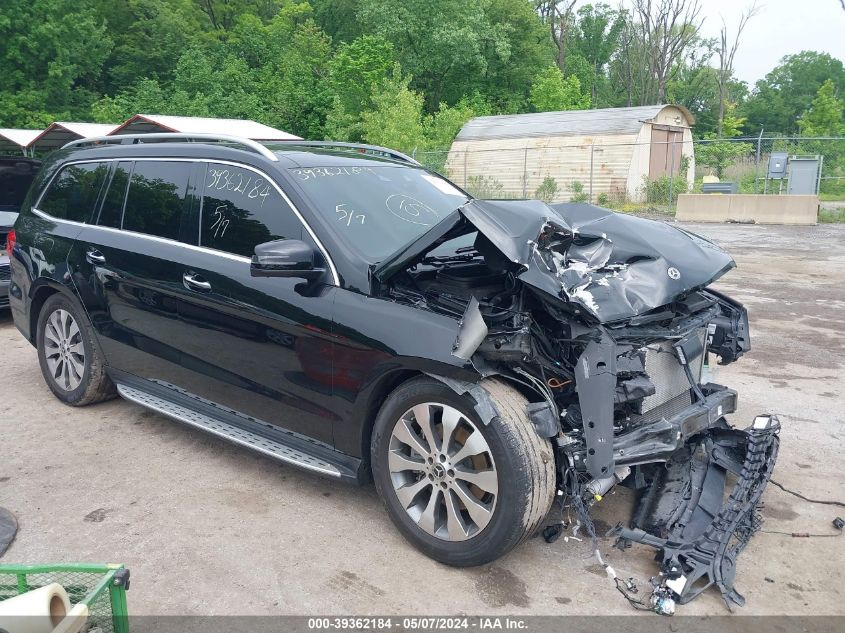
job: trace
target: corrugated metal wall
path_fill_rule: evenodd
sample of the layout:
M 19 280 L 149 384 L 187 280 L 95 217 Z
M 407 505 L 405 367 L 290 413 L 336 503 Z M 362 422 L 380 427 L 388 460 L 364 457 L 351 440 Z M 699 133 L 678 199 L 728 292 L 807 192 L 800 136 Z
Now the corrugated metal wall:
M 482 177 L 495 180 L 501 187 L 501 194 L 506 197 L 533 197 L 545 178 L 550 175 L 558 184 L 558 192 L 554 200 L 566 201 L 571 198 L 575 181 L 581 183 L 584 192 L 589 193 L 591 181 L 594 200 L 601 193 L 625 195 L 636 135 L 609 135 L 605 136 L 577 136 L 507 139 L 476 141 L 457 141 L 452 145 L 446 166 L 450 179 L 465 186 L 474 178 Z

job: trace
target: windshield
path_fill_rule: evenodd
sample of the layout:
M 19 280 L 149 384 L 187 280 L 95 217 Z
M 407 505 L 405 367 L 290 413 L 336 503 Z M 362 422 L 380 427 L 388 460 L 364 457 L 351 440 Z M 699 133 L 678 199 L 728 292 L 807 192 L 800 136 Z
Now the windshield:
M 335 226 L 337 233 L 363 255 L 366 260 L 376 263 L 424 233 L 468 200 L 468 196 L 444 179 L 415 167 L 379 164 L 372 166 L 360 166 L 293 168 L 291 172 L 319 212 Z

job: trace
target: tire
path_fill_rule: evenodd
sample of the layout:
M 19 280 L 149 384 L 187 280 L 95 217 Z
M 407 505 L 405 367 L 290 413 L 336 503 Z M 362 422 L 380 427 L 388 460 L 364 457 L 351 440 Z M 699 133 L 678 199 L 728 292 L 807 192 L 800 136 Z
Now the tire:
M 58 399 L 71 406 L 83 406 L 105 400 L 116 396 L 116 388 L 106 373 L 104 358 L 95 338 L 93 330 L 84 313 L 65 295 L 58 293 L 49 297 L 42 306 L 37 325 L 37 349 L 40 367 L 46 383 Z
M 459 395 L 443 383 L 427 377 L 412 380 L 401 385 L 386 399 L 375 421 L 371 443 L 371 460 L 374 483 L 391 519 L 406 539 L 429 557 L 446 564 L 461 567 L 482 565 L 497 559 L 534 534 L 549 511 L 554 499 L 556 479 L 553 452 L 550 442 L 537 434 L 527 414 L 527 400 L 509 384 L 493 379 L 486 379 L 480 383 L 500 413 L 485 426 L 474 410 L 475 401 L 467 394 Z M 427 435 L 422 423 L 427 419 L 431 422 Z M 444 445 L 447 435 L 452 440 Z

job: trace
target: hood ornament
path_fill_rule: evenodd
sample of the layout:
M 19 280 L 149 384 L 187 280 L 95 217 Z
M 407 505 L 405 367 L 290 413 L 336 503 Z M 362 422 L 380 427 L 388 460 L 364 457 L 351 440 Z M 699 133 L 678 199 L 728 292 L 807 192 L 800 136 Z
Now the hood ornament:
M 673 267 L 669 267 L 667 271 L 668 276 L 672 279 L 676 280 L 680 279 L 681 275 L 680 271 L 677 268 Z

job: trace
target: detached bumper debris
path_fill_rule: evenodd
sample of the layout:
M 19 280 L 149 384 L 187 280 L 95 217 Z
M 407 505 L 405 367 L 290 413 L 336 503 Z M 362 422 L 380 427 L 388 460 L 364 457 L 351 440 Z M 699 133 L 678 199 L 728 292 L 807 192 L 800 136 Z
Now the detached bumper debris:
M 734 587 L 737 558 L 763 522 L 756 510 L 773 470 L 778 451 L 780 423 L 775 415 L 757 416 L 749 429 L 712 429 L 671 459 L 658 474 L 648 492 L 644 494 L 634 517 L 632 529 L 617 525 L 609 535 L 618 537 L 616 546 L 623 549 L 635 541 L 658 549 L 657 560 L 661 562 L 660 582 L 653 592 L 663 599 L 670 597 L 680 604 L 686 604 L 714 585 L 718 587 L 728 608 L 733 604 L 742 606 L 746 600 Z M 729 484 L 729 473 L 737 478 L 732 491 L 724 502 L 726 488 Z

